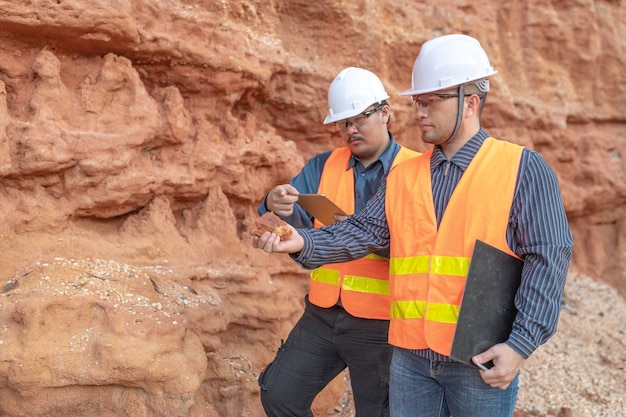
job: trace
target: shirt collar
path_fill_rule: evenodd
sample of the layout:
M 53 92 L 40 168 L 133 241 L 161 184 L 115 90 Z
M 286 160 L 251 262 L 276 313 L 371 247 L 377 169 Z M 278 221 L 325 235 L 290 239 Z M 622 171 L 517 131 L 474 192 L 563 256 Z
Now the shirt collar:
M 454 164 L 464 171 L 466 170 L 469 164 L 483 143 L 489 136 L 489 135 L 484 129 L 480 128 L 476 135 L 469 140 L 449 161 Z M 448 162 L 440 146 L 436 144 L 431 161 L 431 170 L 435 169 L 442 164 Z

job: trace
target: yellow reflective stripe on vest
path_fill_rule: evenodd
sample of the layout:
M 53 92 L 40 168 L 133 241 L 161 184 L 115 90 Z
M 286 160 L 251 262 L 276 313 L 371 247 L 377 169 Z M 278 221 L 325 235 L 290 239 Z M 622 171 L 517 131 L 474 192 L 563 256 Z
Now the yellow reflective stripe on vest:
M 459 276 L 466 276 L 469 268 L 470 258 L 462 257 L 436 256 L 416 256 L 418 257 L 395 258 L 390 259 L 390 270 L 392 275 L 425 274 L 431 272 L 436 275 Z M 429 303 L 425 315 L 426 304 L 426 300 L 413 300 L 411 301 L 393 301 L 391 307 L 391 317 L 398 319 L 420 319 L 424 318 L 429 321 L 445 323 L 456 323 L 458 318 L 459 306 L 453 304 Z
M 460 276 L 466 276 L 469 268 L 470 258 L 462 257 L 434 256 L 432 258 L 432 273 L 441 275 Z
M 342 288 L 348 290 L 366 293 L 385 295 L 390 295 L 389 281 L 350 275 L 345 275 Z
M 469 268 L 470 258 L 462 257 L 432 256 L 432 271 L 431 268 L 431 257 L 425 255 L 421 256 L 400 258 L 394 258 L 390 259 L 390 275 L 406 275 L 432 272 L 433 274 L 456 276 L 466 276 Z
M 317 268 L 311 272 L 311 279 L 319 282 L 334 285 L 339 285 L 340 279 L 338 271 L 333 269 L 323 268 Z
M 371 278 L 348 275 L 345 275 L 342 288 L 348 290 L 374 294 L 386 295 L 390 295 L 389 282 L 386 280 L 380 280 Z M 337 270 L 326 268 L 317 268 L 311 272 L 311 279 L 319 282 L 338 286 L 340 282 L 339 274 Z
M 391 303 L 390 318 L 406 319 L 410 319 L 423 318 L 425 309 L 426 303 L 425 301 L 395 301 Z
M 430 265 L 430 256 L 415 256 L 417 257 L 394 258 L 390 259 L 390 275 L 406 275 L 420 273 L 428 273 Z
M 390 316 L 395 319 L 420 319 L 424 318 L 424 314 L 426 307 L 426 301 L 396 301 L 391 303 L 391 307 Z M 429 321 L 447 323 L 456 323 L 458 318 L 459 308 L 458 306 L 449 304 L 429 303 L 425 318 Z
M 448 323 L 456 323 L 458 318 L 459 306 L 450 304 L 433 303 L 429 303 L 427 309 L 426 320 L 435 322 Z

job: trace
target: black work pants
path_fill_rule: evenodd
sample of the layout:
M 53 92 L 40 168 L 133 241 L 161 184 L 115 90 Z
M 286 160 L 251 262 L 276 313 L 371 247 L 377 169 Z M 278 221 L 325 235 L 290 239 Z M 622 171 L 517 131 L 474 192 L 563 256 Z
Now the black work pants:
M 310 407 L 314 399 L 322 389 L 347 367 L 349 369 L 357 417 L 388 417 L 388 402 L 389 368 L 393 348 L 387 343 L 389 322 L 385 320 L 374 320 L 358 318 L 350 315 L 341 307 L 321 308 L 310 303 L 307 296 L 305 300 L 305 311 L 290 333 L 285 343 L 281 345 L 275 358 L 259 376 L 259 383 L 261 390 L 261 402 L 268 417 L 313 417 Z

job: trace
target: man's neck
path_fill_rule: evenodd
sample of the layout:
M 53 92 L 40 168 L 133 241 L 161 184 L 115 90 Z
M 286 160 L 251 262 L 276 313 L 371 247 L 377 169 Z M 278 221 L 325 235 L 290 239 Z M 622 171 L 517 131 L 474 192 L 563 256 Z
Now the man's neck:
M 386 134 L 387 140 L 384 145 L 380 147 L 376 153 L 369 156 L 365 158 L 364 157 L 360 157 L 356 158 L 362 163 L 362 165 L 366 168 L 380 158 L 381 155 L 387 150 L 391 143 L 391 137 L 388 131 Z
M 474 133 L 464 133 L 463 131 L 459 131 L 455 138 L 448 142 L 440 145 L 440 147 L 445 156 L 448 160 L 452 159 L 457 152 L 479 132 L 480 127 L 471 130 Z

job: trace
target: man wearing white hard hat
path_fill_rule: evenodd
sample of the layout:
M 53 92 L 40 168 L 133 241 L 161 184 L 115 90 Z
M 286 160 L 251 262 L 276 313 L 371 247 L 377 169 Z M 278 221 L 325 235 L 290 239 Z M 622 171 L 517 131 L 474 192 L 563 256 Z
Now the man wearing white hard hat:
M 310 407 L 317 394 L 348 366 L 357 417 L 388 417 L 388 396 L 389 370 L 392 348 L 387 342 L 390 305 L 388 250 L 382 250 L 363 258 L 339 264 L 321 265 L 311 271 L 310 289 L 305 299 L 305 311 L 285 341 L 279 348 L 276 357 L 259 377 L 262 404 L 268 417 L 313 417 Z M 373 196 L 381 181 L 393 166 L 420 154 L 398 144 L 388 128 L 392 112 L 386 100 L 390 97 L 379 79 L 373 72 L 360 68 L 350 67 L 340 71 L 328 89 L 328 113 L 323 124 L 335 123 L 346 145 L 314 156 L 288 184 L 279 185 L 270 190 L 258 210 L 259 215 L 272 211 L 294 226 L 300 228 L 322 227 L 322 222 L 298 205 L 299 194 L 325 194 L 347 214 L 359 212 Z M 334 222 L 343 220 L 347 216 L 335 216 Z
M 422 156 L 400 164 L 390 173 L 364 211 L 332 226 L 295 232 L 290 239 L 282 242 L 269 232 L 253 240 L 253 245 L 268 252 L 287 252 L 304 267 L 311 268 L 323 262 L 343 262 L 383 248 L 390 248 L 391 316 L 388 342 L 394 346 L 390 386 L 390 412 L 393 417 L 505 417 L 513 415 L 518 389 L 518 375 L 525 360 L 555 333 L 573 243 L 556 175 L 539 154 L 515 144 L 490 137 L 480 124 L 480 117 L 489 89 L 488 78 L 496 74 L 479 41 L 466 35 L 454 34 L 431 39 L 423 44 L 413 66 L 412 87 L 400 94 L 411 98 L 423 142 L 435 145 Z M 478 239 L 522 261 L 521 280 L 515 294 L 516 314 L 508 338 L 471 357 L 474 366 L 454 361 L 449 357 L 473 250 Z

